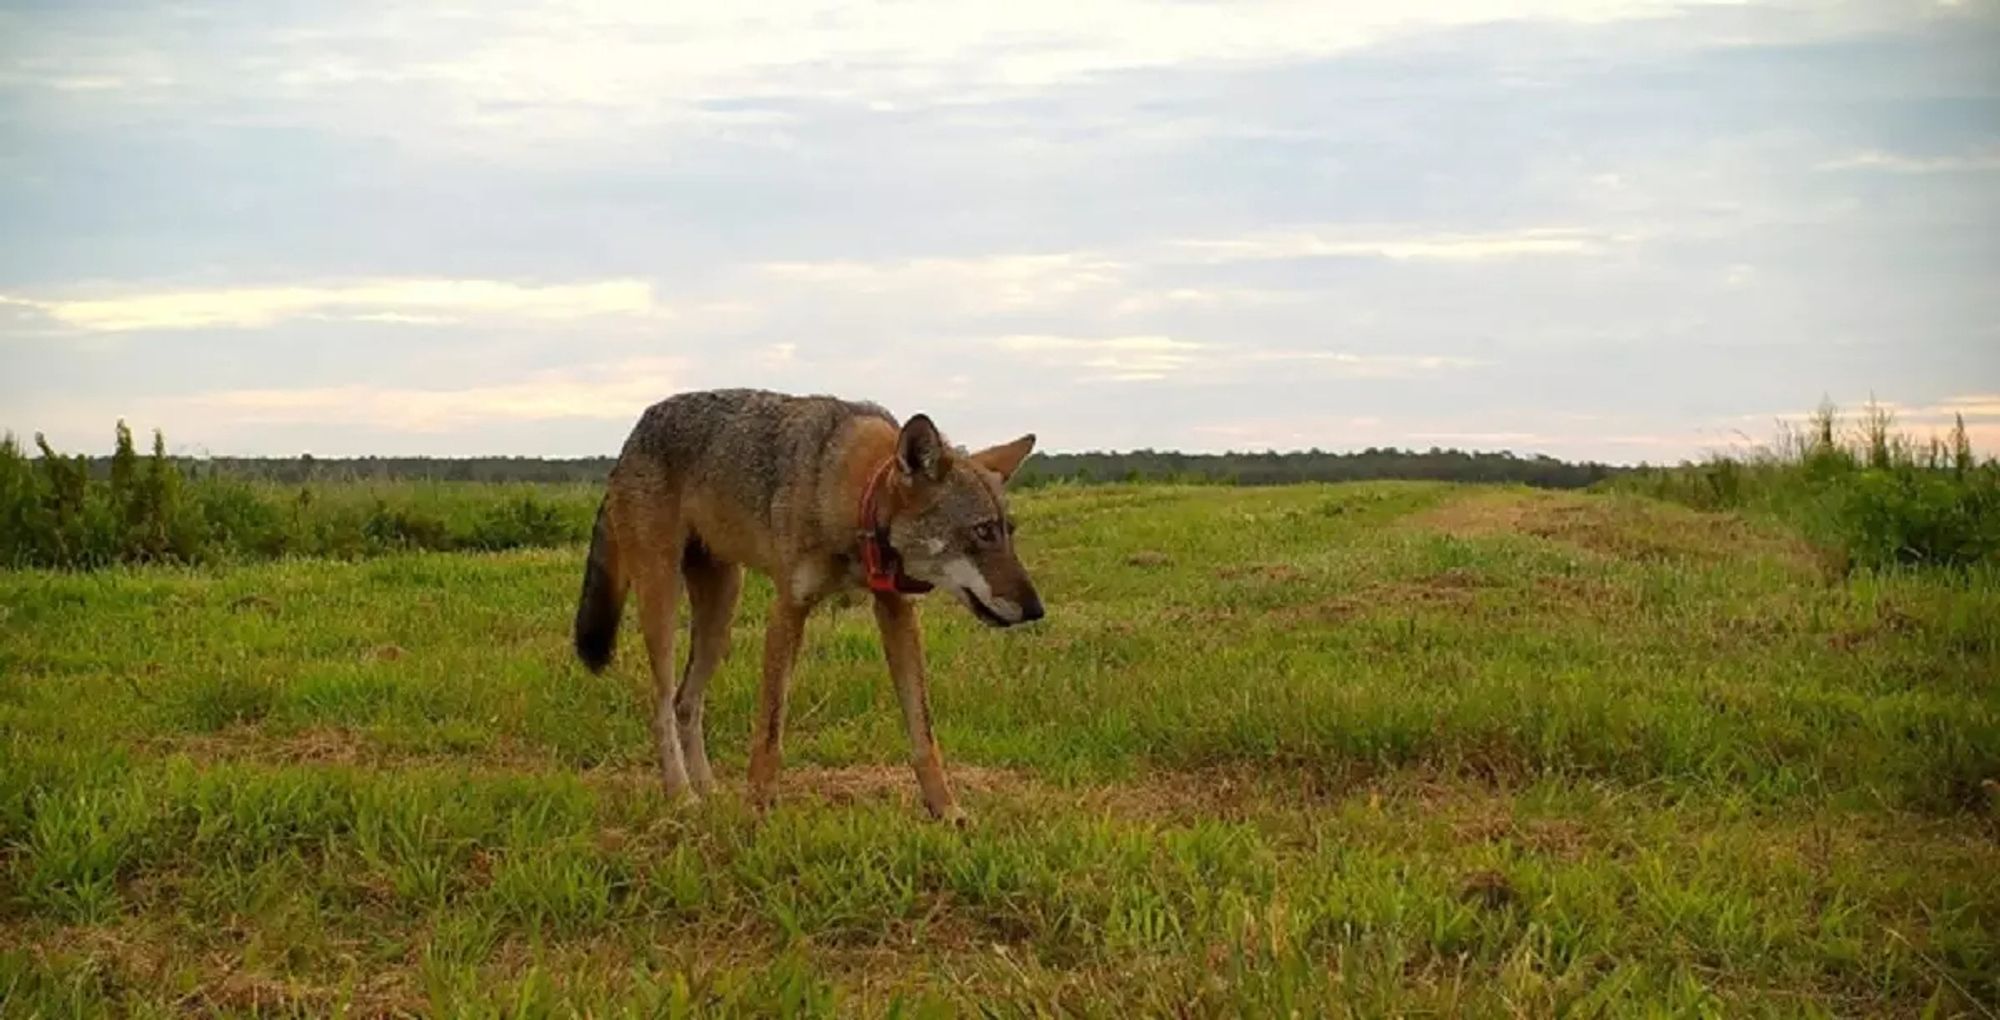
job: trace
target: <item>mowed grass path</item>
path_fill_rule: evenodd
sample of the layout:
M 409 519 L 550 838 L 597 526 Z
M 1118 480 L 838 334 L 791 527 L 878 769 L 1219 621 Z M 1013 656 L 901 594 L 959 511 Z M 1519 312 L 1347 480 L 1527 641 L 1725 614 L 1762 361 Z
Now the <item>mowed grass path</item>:
M 71 575 L 0 573 L 0 1012 L 23 1015 L 277 1013 L 1022 1015 L 1445 1014 L 1994 1015 L 2000 989 L 2000 575 L 1835 577 L 1783 532 L 1636 499 L 1410 484 L 1256 489 L 1125 487 L 1038 490 L 1017 498 L 1023 551 L 1051 610 L 1037 627 L 992 633 L 940 599 L 926 609 L 939 739 L 974 821 L 963 833 L 921 820 L 894 699 L 865 608 L 815 618 L 793 692 L 781 806 L 760 822 L 740 802 L 766 585 L 753 581 L 709 705 L 710 746 L 726 789 L 692 810 L 667 806 L 652 779 L 643 658 L 629 617 L 617 665 L 595 678 L 572 663 L 567 642 L 582 549 Z

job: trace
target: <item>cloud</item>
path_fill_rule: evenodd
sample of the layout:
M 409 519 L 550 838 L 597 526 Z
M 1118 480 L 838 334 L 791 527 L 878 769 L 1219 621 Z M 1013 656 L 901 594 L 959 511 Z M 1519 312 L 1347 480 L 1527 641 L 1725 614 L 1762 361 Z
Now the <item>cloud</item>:
M 1538 433 L 1513 431 L 1419 431 L 1406 433 L 1412 439 L 1470 444 L 1478 446 L 1504 446 L 1510 444 L 1545 442 L 1549 437 Z
M 1289 418 L 1215 422 L 1193 425 L 1187 430 L 1193 441 L 1188 448 L 1217 452 L 1229 450 L 1259 450 L 1356 447 L 1380 442 L 1383 420 L 1375 416 L 1335 417 L 1312 415 Z
M 1941 417 L 1960 415 L 1967 417 L 2000 417 L 2000 393 L 1956 396 L 1948 398 L 1935 407 L 1930 409 L 1928 413 Z
M 1289 363 L 1317 366 L 1345 378 L 1385 378 L 1452 369 L 1472 368 L 1486 363 L 1480 359 L 1439 355 L 1378 355 L 1310 350 L 1262 350 L 1252 349 L 1241 354 L 1242 361 L 1272 363 Z
M 1876 171 L 1888 173 L 1917 175 L 1986 172 L 2000 170 L 2000 149 L 1959 155 L 1917 156 L 1880 150 L 1866 150 L 1854 154 L 1820 163 L 1815 169 L 1824 172 L 1855 171 Z
M 1558 448 L 1576 439 L 1560 432 L 1515 429 L 1439 428 L 1440 421 L 1374 416 L 1340 416 L 1304 414 L 1275 417 L 1260 417 L 1204 423 L 1188 429 L 1198 445 L 1212 449 L 1244 450 L 1317 448 L 1334 450 L 1385 447 L 1416 449 L 1439 445 L 1469 449 L 1535 449 Z
M 1226 237 L 1134 242 L 1100 249 L 874 261 L 848 260 L 767 262 L 757 265 L 751 285 L 768 297 L 776 286 L 792 297 L 814 292 L 831 301 L 857 300 L 906 314 L 916 311 L 960 317 L 1063 311 L 1074 317 L 1135 317 L 1269 308 L 1307 303 L 1316 295 L 1308 289 L 1247 285 L 1187 276 L 1232 263 L 1280 264 L 1333 256 L 1389 260 L 1398 263 L 1462 263 L 1599 254 L 1637 235 L 1566 227 L 1471 233 L 1439 233 L 1412 226 L 1393 228 L 1298 227 Z
M 1178 377 L 1216 380 L 1251 366 L 1274 365 L 1315 368 L 1320 374 L 1346 378 L 1387 378 L 1473 366 L 1481 363 L 1473 359 L 1433 355 L 1377 355 L 1335 351 L 1289 349 L 1201 342 L 1156 335 L 1123 336 L 1091 338 L 1053 335 L 1009 335 L 991 341 L 1001 349 L 1047 366 L 1088 370 L 1085 381 L 1146 382 Z
M 569 419 L 631 420 L 656 400 L 681 388 L 685 375 L 685 364 L 674 358 L 639 358 L 534 374 L 517 381 L 453 388 L 394 387 L 359 384 L 321 387 L 222 390 L 147 402 L 140 418 L 189 424 L 196 433 L 234 427 L 279 424 L 368 427 L 432 433 L 497 422 Z
M 1411 6 L 1026 3 L 976 10 L 957 0 L 922 20 L 893 3 L 781 0 L 753 11 L 626 0 L 412 7 L 361 1 L 250 18 L 190 9 L 41 4 L 1 18 L 21 44 L 0 52 L 0 101 L 18 144 L 0 162 L 0 294 L 0 411 L 39 426 L 63 412 L 93 420 L 199 390 L 210 402 L 153 418 L 173 436 L 224 415 L 333 417 L 336 425 L 211 430 L 201 439 L 228 446 L 542 450 L 614 448 L 625 421 L 489 417 L 555 392 L 587 401 L 613 383 L 590 364 L 655 350 L 665 325 L 698 380 L 911 401 L 950 390 L 951 421 L 996 430 L 1028 415 L 1057 448 L 1173 443 L 1195 424 L 1342 414 L 1326 432 L 1272 427 L 1271 442 L 1347 441 L 1369 416 L 1407 431 L 1542 435 L 1600 457 L 1669 451 L 1672 432 L 1759 407 L 1809 407 L 1821 392 L 1895 392 L 1922 409 L 1993 385 L 1990 277 L 1996 210 L 1990 160 L 1994 15 L 1853 1 L 1772 5 L 1457 1 Z M 532 308 L 490 296 L 427 300 L 406 285 L 457 279 L 541 295 Z M 475 422 L 449 438 L 348 427 L 354 416 L 399 420 Z M 1526 405 L 1607 416 L 1585 425 L 1521 413 Z M 630 297 L 540 287 L 625 283 Z M 125 329 L 179 330 L 137 344 Z
M 828 290 L 844 294 L 881 295 L 900 292 L 924 295 L 928 300 L 948 300 L 997 308 L 1023 307 L 1092 290 L 1117 287 L 1130 267 L 1098 253 L 1080 252 L 1005 254 L 967 258 L 928 258 L 874 262 L 843 260 L 807 262 L 767 262 L 755 268 L 769 282 Z
M 1181 373 L 1212 354 L 1213 348 L 1209 345 L 1161 336 L 1131 336 L 1094 339 L 1043 335 L 1017 335 L 998 338 L 996 343 L 1002 350 L 1029 355 L 1032 359 L 1047 364 L 1088 369 L 1102 379 L 1114 381 L 1154 381 Z
M 1324 58 L 1425 31 L 1509 21 L 1586 24 L 1657 18 L 1695 5 L 1663 0 L 1464 0 L 1402 8 L 1289 0 L 1236 4 L 1031 0 L 1000 9 L 970 0 L 946 0 L 915 19 L 901 3 L 780 0 L 749 10 L 717 5 L 601 0 L 587 4 L 494 3 L 480 6 L 477 18 L 452 8 L 421 10 L 366 3 L 351 4 L 343 18 L 240 32 L 231 49 L 257 58 L 217 62 L 210 48 L 181 41 L 188 30 L 173 22 L 158 26 L 154 45 L 133 45 L 82 17 L 50 28 L 29 20 L 21 57 L 0 65 L 0 81 L 54 89 L 119 91 L 145 84 L 147 95 L 205 96 L 234 85 L 297 100 L 305 109 L 345 90 L 437 114 L 460 113 L 456 128 L 569 132 L 590 121 L 649 122 L 699 114 L 705 100 L 807 94 L 855 103 L 952 102 L 1045 90 L 1132 70 L 1190 65 L 1218 67 Z
M 1599 253 L 1628 237 L 1576 228 L 1538 228 L 1486 233 L 1391 233 L 1360 231 L 1349 228 L 1330 228 L 1324 231 L 1281 230 L 1222 240 L 1181 240 L 1173 245 L 1203 262 L 1269 261 L 1327 257 L 1379 258 L 1400 261 L 1438 261 L 1459 262 L 1505 260 L 1529 257 L 1590 255 Z
M 65 326 L 90 331 L 179 330 L 216 327 L 254 329 L 297 318 L 335 318 L 374 323 L 432 324 L 472 318 L 527 322 L 557 322 L 606 315 L 651 316 L 665 313 L 654 301 L 650 284 L 625 278 L 587 283 L 532 286 L 491 280 L 391 279 L 333 286 L 289 285 L 196 290 L 141 292 L 98 298 L 49 300 L 0 295 L 0 304 L 30 307 Z
M 1309 296 L 1300 292 L 1263 288 L 1231 287 L 1183 287 L 1158 289 L 1138 289 L 1119 299 L 1109 309 L 1114 314 L 1124 316 L 1144 315 L 1167 312 L 1263 307 L 1297 302 Z
M 1936 401 L 1916 404 L 1872 397 L 1868 400 L 1845 404 L 1835 403 L 1834 408 L 1837 420 L 1843 423 L 1853 423 L 1873 409 L 1887 414 L 1896 422 L 1911 423 L 1949 423 L 1956 414 L 1969 418 L 2000 417 L 2000 394 L 1966 394 L 1946 397 Z M 1790 425 L 1803 424 L 1817 417 L 1817 411 L 1792 411 L 1766 414 L 1749 414 L 1737 416 L 1738 421 L 1774 421 Z

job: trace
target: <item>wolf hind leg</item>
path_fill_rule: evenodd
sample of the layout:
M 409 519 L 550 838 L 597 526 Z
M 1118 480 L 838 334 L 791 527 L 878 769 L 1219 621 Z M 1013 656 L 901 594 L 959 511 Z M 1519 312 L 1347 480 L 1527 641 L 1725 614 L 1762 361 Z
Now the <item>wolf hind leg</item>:
M 686 666 L 674 699 L 675 722 L 687 772 L 696 793 L 706 795 L 713 787 L 713 773 L 706 753 L 703 721 L 706 685 L 728 653 L 730 628 L 742 587 L 742 568 L 737 564 L 718 559 L 695 539 L 689 541 L 681 563 L 690 605 L 690 647 Z
M 653 728 L 663 786 L 670 799 L 693 799 L 674 709 L 676 687 L 674 671 L 675 645 L 682 581 L 679 561 L 686 534 L 676 506 L 656 501 L 636 508 L 627 505 L 626 526 L 620 536 L 621 550 L 634 550 L 628 561 L 632 584 L 638 597 L 640 619 L 653 680 Z

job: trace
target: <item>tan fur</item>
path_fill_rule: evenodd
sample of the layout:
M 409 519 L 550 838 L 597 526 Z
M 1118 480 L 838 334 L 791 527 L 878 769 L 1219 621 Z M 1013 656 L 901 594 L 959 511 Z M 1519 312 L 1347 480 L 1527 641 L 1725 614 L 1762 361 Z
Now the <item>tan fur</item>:
M 974 454 L 950 446 L 923 415 L 901 426 L 875 405 L 737 390 L 684 394 L 655 405 L 641 418 L 611 474 L 593 541 L 577 616 L 577 651 L 593 669 L 609 659 L 626 588 L 635 592 L 654 685 L 654 729 L 664 786 L 671 797 L 692 799 L 713 787 L 701 723 L 706 684 L 722 660 L 745 566 L 769 576 L 777 592 L 767 622 L 749 773 L 751 797 L 767 806 L 781 764 L 783 717 L 806 618 L 827 595 L 867 587 L 859 559 L 859 534 L 871 523 L 883 524 L 909 575 L 947 588 L 985 622 L 1002 626 L 1040 618 L 1040 600 L 1014 553 L 1001 485 L 1032 451 L 1033 435 Z M 912 764 L 926 808 L 936 818 L 960 818 L 932 731 L 917 606 L 908 594 L 870 592 L 887 662 L 906 724 Z M 677 687 L 673 668 L 679 599 L 685 590 L 692 611 L 687 667 Z M 877 522 L 859 520 L 864 491 L 886 461 L 892 463 L 877 494 Z M 975 583 L 965 584 L 967 562 L 977 567 Z

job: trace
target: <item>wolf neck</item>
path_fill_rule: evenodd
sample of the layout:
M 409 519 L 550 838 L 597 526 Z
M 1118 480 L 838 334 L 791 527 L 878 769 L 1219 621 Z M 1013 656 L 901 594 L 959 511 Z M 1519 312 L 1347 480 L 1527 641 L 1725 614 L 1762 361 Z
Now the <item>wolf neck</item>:
M 895 457 L 898 435 L 892 426 L 874 427 L 864 424 L 855 441 L 849 445 L 840 465 L 841 483 L 835 487 L 842 509 L 828 518 L 833 521 L 844 523 L 847 536 L 885 524 L 901 506 L 904 497 L 896 469 L 892 463 L 884 472 L 883 466 Z M 879 471 L 882 475 L 873 498 L 873 520 L 864 519 L 863 506 L 868 487 L 876 478 Z

